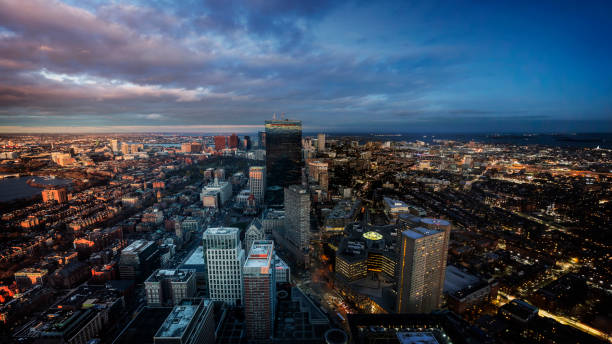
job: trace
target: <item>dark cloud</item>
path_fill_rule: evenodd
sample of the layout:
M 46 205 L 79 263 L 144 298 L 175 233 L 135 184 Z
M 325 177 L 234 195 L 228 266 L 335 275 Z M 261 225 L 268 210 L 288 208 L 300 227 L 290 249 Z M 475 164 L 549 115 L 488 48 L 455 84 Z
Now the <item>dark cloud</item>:
M 548 115 L 557 107 L 564 116 L 579 107 L 548 105 L 566 99 L 557 95 L 542 100 L 523 95 L 524 90 L 496 74 L 509 68 L 512 77 L 531 84 L 535 92 L 543 84 L 555 84 L 549 80 L 536 80 L 538 69 L 512 70 L 513 57 L 482 70 L 474 67 L 491 48 L 474 46 L 470 40 L 453 41 L 462 31 L 448 35 L 437 34 L 446 21 L 432 18 L 437 12 L 431 6 L 375 5 L 366 2 L 275 0 L 187 0 L 170 4 L 166 1 L 138 1 L 127 2 L 36 0 L 0 0 L 0 122 L 18 123 L 19 118 L 57 119 L 56 124 L 77 121 L 133 125 L 152 120 L 160 124 L 259 123 L 271 113 L 284 111 L 314 122 L 341 123 L 349 119 L 356 125 L 374 120 L 384 123 L 430 119 L 520 117 Z M 461 16 L 452 14 L 450 26 L 454 28 L 463 22 Z M 426 22 L 416 23 L 415 12 L 427 18 Z M 605 100 L 600 100 L 599 108 L 612 108 Z M 489 82 L 497 77 L 501 82 Z

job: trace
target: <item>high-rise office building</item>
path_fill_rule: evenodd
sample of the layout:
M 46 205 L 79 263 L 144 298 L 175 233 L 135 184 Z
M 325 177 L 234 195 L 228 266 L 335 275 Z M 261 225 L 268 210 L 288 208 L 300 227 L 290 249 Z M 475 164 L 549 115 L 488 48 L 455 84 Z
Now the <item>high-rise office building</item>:
M 115 153 L 119 153 L 121 150 L 121 143 L 120 141 L 116 139 L 112 139 L 110 142 L 112 151 Z
M 298 248 L 303 251 L 308 249 L 310 237 L 310 197 L 308 191 L 299 185 L 292 185 L 284 189 L 285 219 L 285 228 L 287 235 L 287 239 Z
M 238 148 L 238 145 L 239 141 L 238 136 L 234 133 L 230 135 L 228 140 L 229 148 Z
M 426 228 L 445 232 L 444 242 L 444 246 L 442 251 L 443 255 L 442 262 L 443 265 L 441 267 L 442 271 L 446 271 L 446 266 L 448 254 L 450 237 L 451 237 L 451 232 L 452 226 L 450 222 L 446 220 L 442 219 L 432 218 L 422 218 L 420 221 L 422 225 Z M 443 287 L 445 275 L 441 273 L 440 288 Z
M 124 155 L 130 154 L 131 152 L 131 146 L 129 144 L 125 143 L 124 142 L 121 146 L 121 153 Z
M 320 153 L 321 152 L 325 151 L 326 139 L 326 135 L 323 133 L 319 133 L 317 136 L 317 149 Z
M 266 179 L 265 167 L 259 166 L 253 166 L 249 168 L 249 177 L 250 193 L 254 196 L 257 203 L 259 206 L 263 201 L 266 188 L 266 183 L 265 177 Z
M 224 136 L 216 136 L 214 137 L 215 149 L 218 151 L 220 151 L 226 148 L 226 137 Z
M 203 243 L 204 257 L 207 269 L 207 280 L 210 300 L 218 301 L 222 301 L 228 304 L 234 305 L 238 302 L 242 302 L 243 298 L 243 288 L 242 271 L 245 259 L 245 253 L 241 246 L 240 237 L 240 232 L 239 228 L 221 227 L 209 228 L 203 233 Z
M 252 340 L 265 340 L 270 338 L 272 334 L 275 303 L 275 275 L 274 242 L 270 240 L 262 240 L 258 241 L 254 241 L 245 262 L 243 271 L 245 295 L 244 294 L 245 317 L 248 338 Z
M 420 227 L 402 231 L 397 289 L 397 299 L 396 308 L 398 313 L 428 313 L 439 307 L 442 294 L 446 262 L 445 243 L 446 232 Z
M 289 120 L 269 120 L 265 122 L 266 138 L 266 184 L 268 188 L 273 187 L 278 191 L 275 193 L 268 193 L 268 198 L 272 201 L 280 203 L 280 196 L 282 196 L 282 188 L 301 183 L 301 172 L 303 164 L 301 144 L 302 138 L 302 125 L 301 121 Z
M 243 142 L 243 146 L 244 150 L 251 150 L 252 146 L 252 142 L 251 141 L 250 136 L 244 136 Z
M 258 144 L 260 148 L 264 148 L 265 150 L 266 144 L 266 133 L 265 131 L 261 131 L 259 132 L 258 133 Z

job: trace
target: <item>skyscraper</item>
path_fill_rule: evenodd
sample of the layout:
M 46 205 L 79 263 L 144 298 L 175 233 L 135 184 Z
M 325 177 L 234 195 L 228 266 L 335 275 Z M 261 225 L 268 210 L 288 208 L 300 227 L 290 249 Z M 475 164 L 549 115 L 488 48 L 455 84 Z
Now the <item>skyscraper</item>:
M 115 153 L 117 153 L 121 151 L 121 142 L 118 142 L 120 141 L 116 139 L 112 139 L 110 142 L 112 151 Z
M 300 184 L 301 178 L 301 170 L 303 165 L 301 144 L 302 136 L 302 126 L 301 121 L 289 120 L 269 120 L 265 122 L 266 138 L 266 184 L 268 188 L 272 187 L 276 187 L 277 193 L 269 193 L 267 197 L 272 201 L 280 202 L 279 196 L 282 196 L 282 188 L 295 184 Z
M 445 232 L 444 242 L 444 246 L 442 252 L 443 255 L 442 262 L 443 265 L 441 267 L 442 271 L 446 271 L 446 266 L 448 254 L 449 244 L 451 233 L 452 226 L 450 222 L 446 220 L 442 219 L 432 218 L 422 218 L 420 222 L 426 228 Z M 443 272 L 440 277 L 440 288 L 442 289 L 443 287 L 445 276 Z M 441 289 L 439 293 L 443 293 Z
M 298 185 L 292 185 L 284 189 L 285 219 L 285 228 L 287 235 L 287 239 L 298 248 L 303 251 L 308 249 L 310 237 L 310 199 L 309 194 L 306 189 Z
M 203 243 L 204 257 L 207 269 L 207 280 L 210 299 L 216 301 L 222 301 L 228 304 L 234 305 L 243 298 L 242 271 L 245 259 L 245 253 L 241 246 L 238 228 L 220 227 L 216 228 L 208 228 L 203 235 Z
M 261 131 L 259 132 L 258 133 L 258 144 L 260 148 L 264 148 L 265 150 L 266 144 L 266 133 L 265 131 Z
M 252 195 L 254 195 L 256 201 L 258 206 L 262 204 L 266 187 L 265 180 L 265 167 L 259 166 L 253 166 L 249 168 L 249 179 L 250 191 Z
M 245 317 L 248 337 L 252 340 L 265 340 L 270 338 L 272 334 L 274 316 L 275 284 L 275 273 L 274 242 L 270 240 L 261 240 L 259 241 L 254 241 L 245 263 L 243 272 L 245 293 L 244 295 Z
M 398 313 L 428 313 L 440 306 L 445 270 L 445 232 L 421 227 L 417 227 L 402 232 L 397 290 L 397 299 L 396 308 Z
M 125 143 L 124 143 L 122 144 L 121 145 L 121 151 L 123 155 L 126 155 L 131 153 L 131 148 L 129 144 Z
M 326 137 L 327 136 L 323 133 L 319 133 L 317 136 L 317 149 L 320 153 L 321 152 L 325 151 Z
M 238 148 L 238 145 L 239 141 L 238 137 L 234 132 L 229 138 L 228 142 L 229 144 L 229 148 Z
M 218 151 L 220 151 L 226 148 L 226 137 L 224 136 L 216 136 L 214 137 L 215 149 Z

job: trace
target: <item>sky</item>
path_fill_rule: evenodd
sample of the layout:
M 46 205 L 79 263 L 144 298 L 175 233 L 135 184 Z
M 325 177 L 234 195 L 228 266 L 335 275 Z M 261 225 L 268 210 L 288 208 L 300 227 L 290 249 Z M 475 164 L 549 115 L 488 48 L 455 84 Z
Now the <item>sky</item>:
M 0 0 L 0 132 L 167 132 L 254 131 L 275 114 L 303 121 L 305 130 L 335 132 L 612 132 L 612 1 L 426 1 L 216 0 L 147 1 L 47 0 Z

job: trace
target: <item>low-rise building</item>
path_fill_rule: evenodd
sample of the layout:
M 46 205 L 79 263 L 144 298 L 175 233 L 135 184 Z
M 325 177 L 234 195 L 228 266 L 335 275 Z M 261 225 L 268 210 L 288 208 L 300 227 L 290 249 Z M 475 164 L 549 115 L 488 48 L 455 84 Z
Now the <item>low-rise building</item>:
M 215 325 L 213 303 L 209 300 L 194 298 L 183 300 L 180 304 L 175 306 L 155 334 L 154 339 L 154 344 L 184 344 L 215 343 Z
M 176 269 L 158 269 L 151 274 L 144 282 L 145 286 L 147 305 L 152 306 L 169 306 L 176 305 L 181 302 L 184 298 L 190 298 L 196 295 L 196 276 L 194 270 Z

